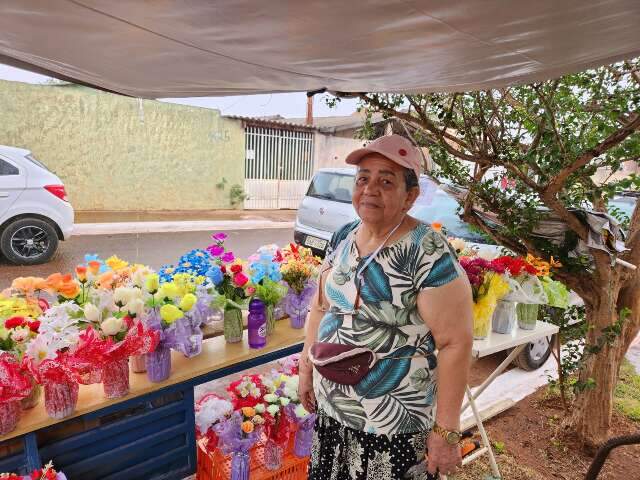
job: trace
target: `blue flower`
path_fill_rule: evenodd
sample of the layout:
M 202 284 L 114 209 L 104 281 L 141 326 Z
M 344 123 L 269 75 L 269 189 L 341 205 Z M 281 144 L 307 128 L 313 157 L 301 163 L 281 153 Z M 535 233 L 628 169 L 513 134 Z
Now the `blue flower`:
M 206 275 L 216 286 L 223 282 L 224 276 L 221 270 L 218 266 L 213 266 L 207 270 Z
M 101 263 L 102 263 L 102 259 L 101 261 L 98 254 L 85 254 L 84 259 L 87 264 L 92 261 L 97 261 Z

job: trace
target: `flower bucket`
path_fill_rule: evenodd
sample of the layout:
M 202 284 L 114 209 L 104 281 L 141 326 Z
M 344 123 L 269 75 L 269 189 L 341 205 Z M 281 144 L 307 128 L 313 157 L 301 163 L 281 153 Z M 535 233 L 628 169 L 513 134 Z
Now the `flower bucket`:
M 266 333 L 269 337 L 275 330 L 276 323 L 275 308 L 273 305 L 267 304 L 265 309 L 266 319 Z
M 127 357 L 124 359 L 112 361 L 104 365 L 102 372 L 102 380 L 104 393 L 106 398 L 119 398 L 128 394 L 130 389 L 129 378 L 129 358 Z
M 476 305 L 474 305 L 473 312 L 473 336 L 475 340 L 480 340 L 484 339 L 488 336 L 491 324 L 492 317 L 495 309 L 495 305 L 493 308 L 476 308 Z
M 292 328 L 300 329 L 304 327 L 315 288 L 315 284 L 309 284 L 299 295 L 295 290 L 290 289 L 285 298 L 285 309 L 290 319 L 290 324 Z
M 44 400 L 45 408 L 49 417 L 56 419 L 62 419 L 72 414 L 76 408 L 78 397 L 78 392 L 79 388 L 76 382 L 65 381 L 61 382 L 46 382 L 44 385 Z
M 159 345 L 154 352 L 146 354 L 146 365 L 147 375 L 150 381 L 155 383 L 163 381 L 170 377 L 171 365 L 171 349 L 161 345 Z
M 33 377 L 30 378 L 32 386 L 31 393 L 26 397 L 20 401 L 22 410 L 27 410 L 35 407 L 38 403 L 42 395 L 42 387 L 37 383 Z
M 516 322 L 516 306 L 515 302 L 507 301 L 498 301 L 497 305 L 492 317 L 492 331 L 501 334 L 509 334 L 513 332 Z
M 277 443 L 271 439 L 267 439 L 264 444 L 263 451 L 264 465 L 267 470 L 273 471 L 277 470 L 281 467 L 284 455 L 285 446 Z
M 131 371 L 135 373 L 143 373 L 147 371 L 146 362 L 146 354 L 140 355 L 132 355 L 130 363 Z
M 314 428 L 312 423 L 309 428 L 306 428 L 301 426 L 296 430 L 294 440 L 293 452 L 296 457 L 301 458 L 308 457 L 311 453 L 312 443 Z
M 231 465 L 230 480 L 249 480 L 250 470 L 250 457 L 247 453 L 243 452 L 233 452 L 231 461 Z
M 237 343 L 242 340 L 244 327 L 243 322 L 242 311 L 237 308 L 227 308 L 224 313 L 224 336 L 227 343 Z
M 0 403 L 0 436 L 5 435 L 15 430 L 20 418 L 21 411 L 20 400 L 14 400 L 6 402 Z
M 540 305 L 536 304 L 518 304 L 516 308 L 517 313 L 518 325 L 520 329 L 527 330 L 531 330 L 535 329 L 537 322 Z

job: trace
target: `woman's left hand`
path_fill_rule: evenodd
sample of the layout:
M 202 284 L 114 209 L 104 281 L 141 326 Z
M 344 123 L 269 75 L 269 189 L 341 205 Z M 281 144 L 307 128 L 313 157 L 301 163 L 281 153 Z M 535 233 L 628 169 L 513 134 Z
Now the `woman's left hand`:
M 428 472 L 434 475 L 438 472 L 444 475 L 450 475 L 455 473 L 456 469 L 462 465 L 461 449 L 459 445 L 451 445 L 441 436 L 432 432 L 428 438 L 427 444 L 428 452 Z

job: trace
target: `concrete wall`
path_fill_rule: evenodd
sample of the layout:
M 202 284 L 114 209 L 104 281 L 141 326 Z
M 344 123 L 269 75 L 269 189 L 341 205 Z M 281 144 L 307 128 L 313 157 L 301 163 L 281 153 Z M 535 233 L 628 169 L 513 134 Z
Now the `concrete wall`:
M 314 142 L 315 168 L 339 167 L 343 167 L 347 166 L 344 161 L 347 155 L 354 150 L 363 146 L 366 142 L 360 139 L 337 137 L 316 132 Z
M 67 187 L 70 199 L 76 210 L 190 210 L 230 208 L 229 186 L 244 183 L 244 135 L 241 122 L 224 118 L 215 110 L 130 98 L 72 85 L 43 86 L 0 81 L 0 144 L 27 148 L 61 178 Z M 223 176 L 228 180 L 227 186 L 223 191 L 215 187 Z

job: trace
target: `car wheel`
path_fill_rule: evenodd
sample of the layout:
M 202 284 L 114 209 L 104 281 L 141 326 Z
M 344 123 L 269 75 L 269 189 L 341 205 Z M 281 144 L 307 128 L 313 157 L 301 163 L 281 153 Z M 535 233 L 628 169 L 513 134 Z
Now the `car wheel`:
M 529 343 L 515 359 L 514 358 L 513 364 L 523 370 L 528 371 L 532 371 L 541 367 L 547 360 L 551 354 L 551 349 L 553 344 L 552 337 L 544 337 L 536 341 Z
M 35 218 L 22 218 L 9 224 L 4 230 L 0 236 L 0 249 L 5 257 L 12 263 L 19 265 L 33 265 L 47 262 L 54 254 L 58 246 L 58 238 L 54 227 L 49 223 L 43 220 Z

